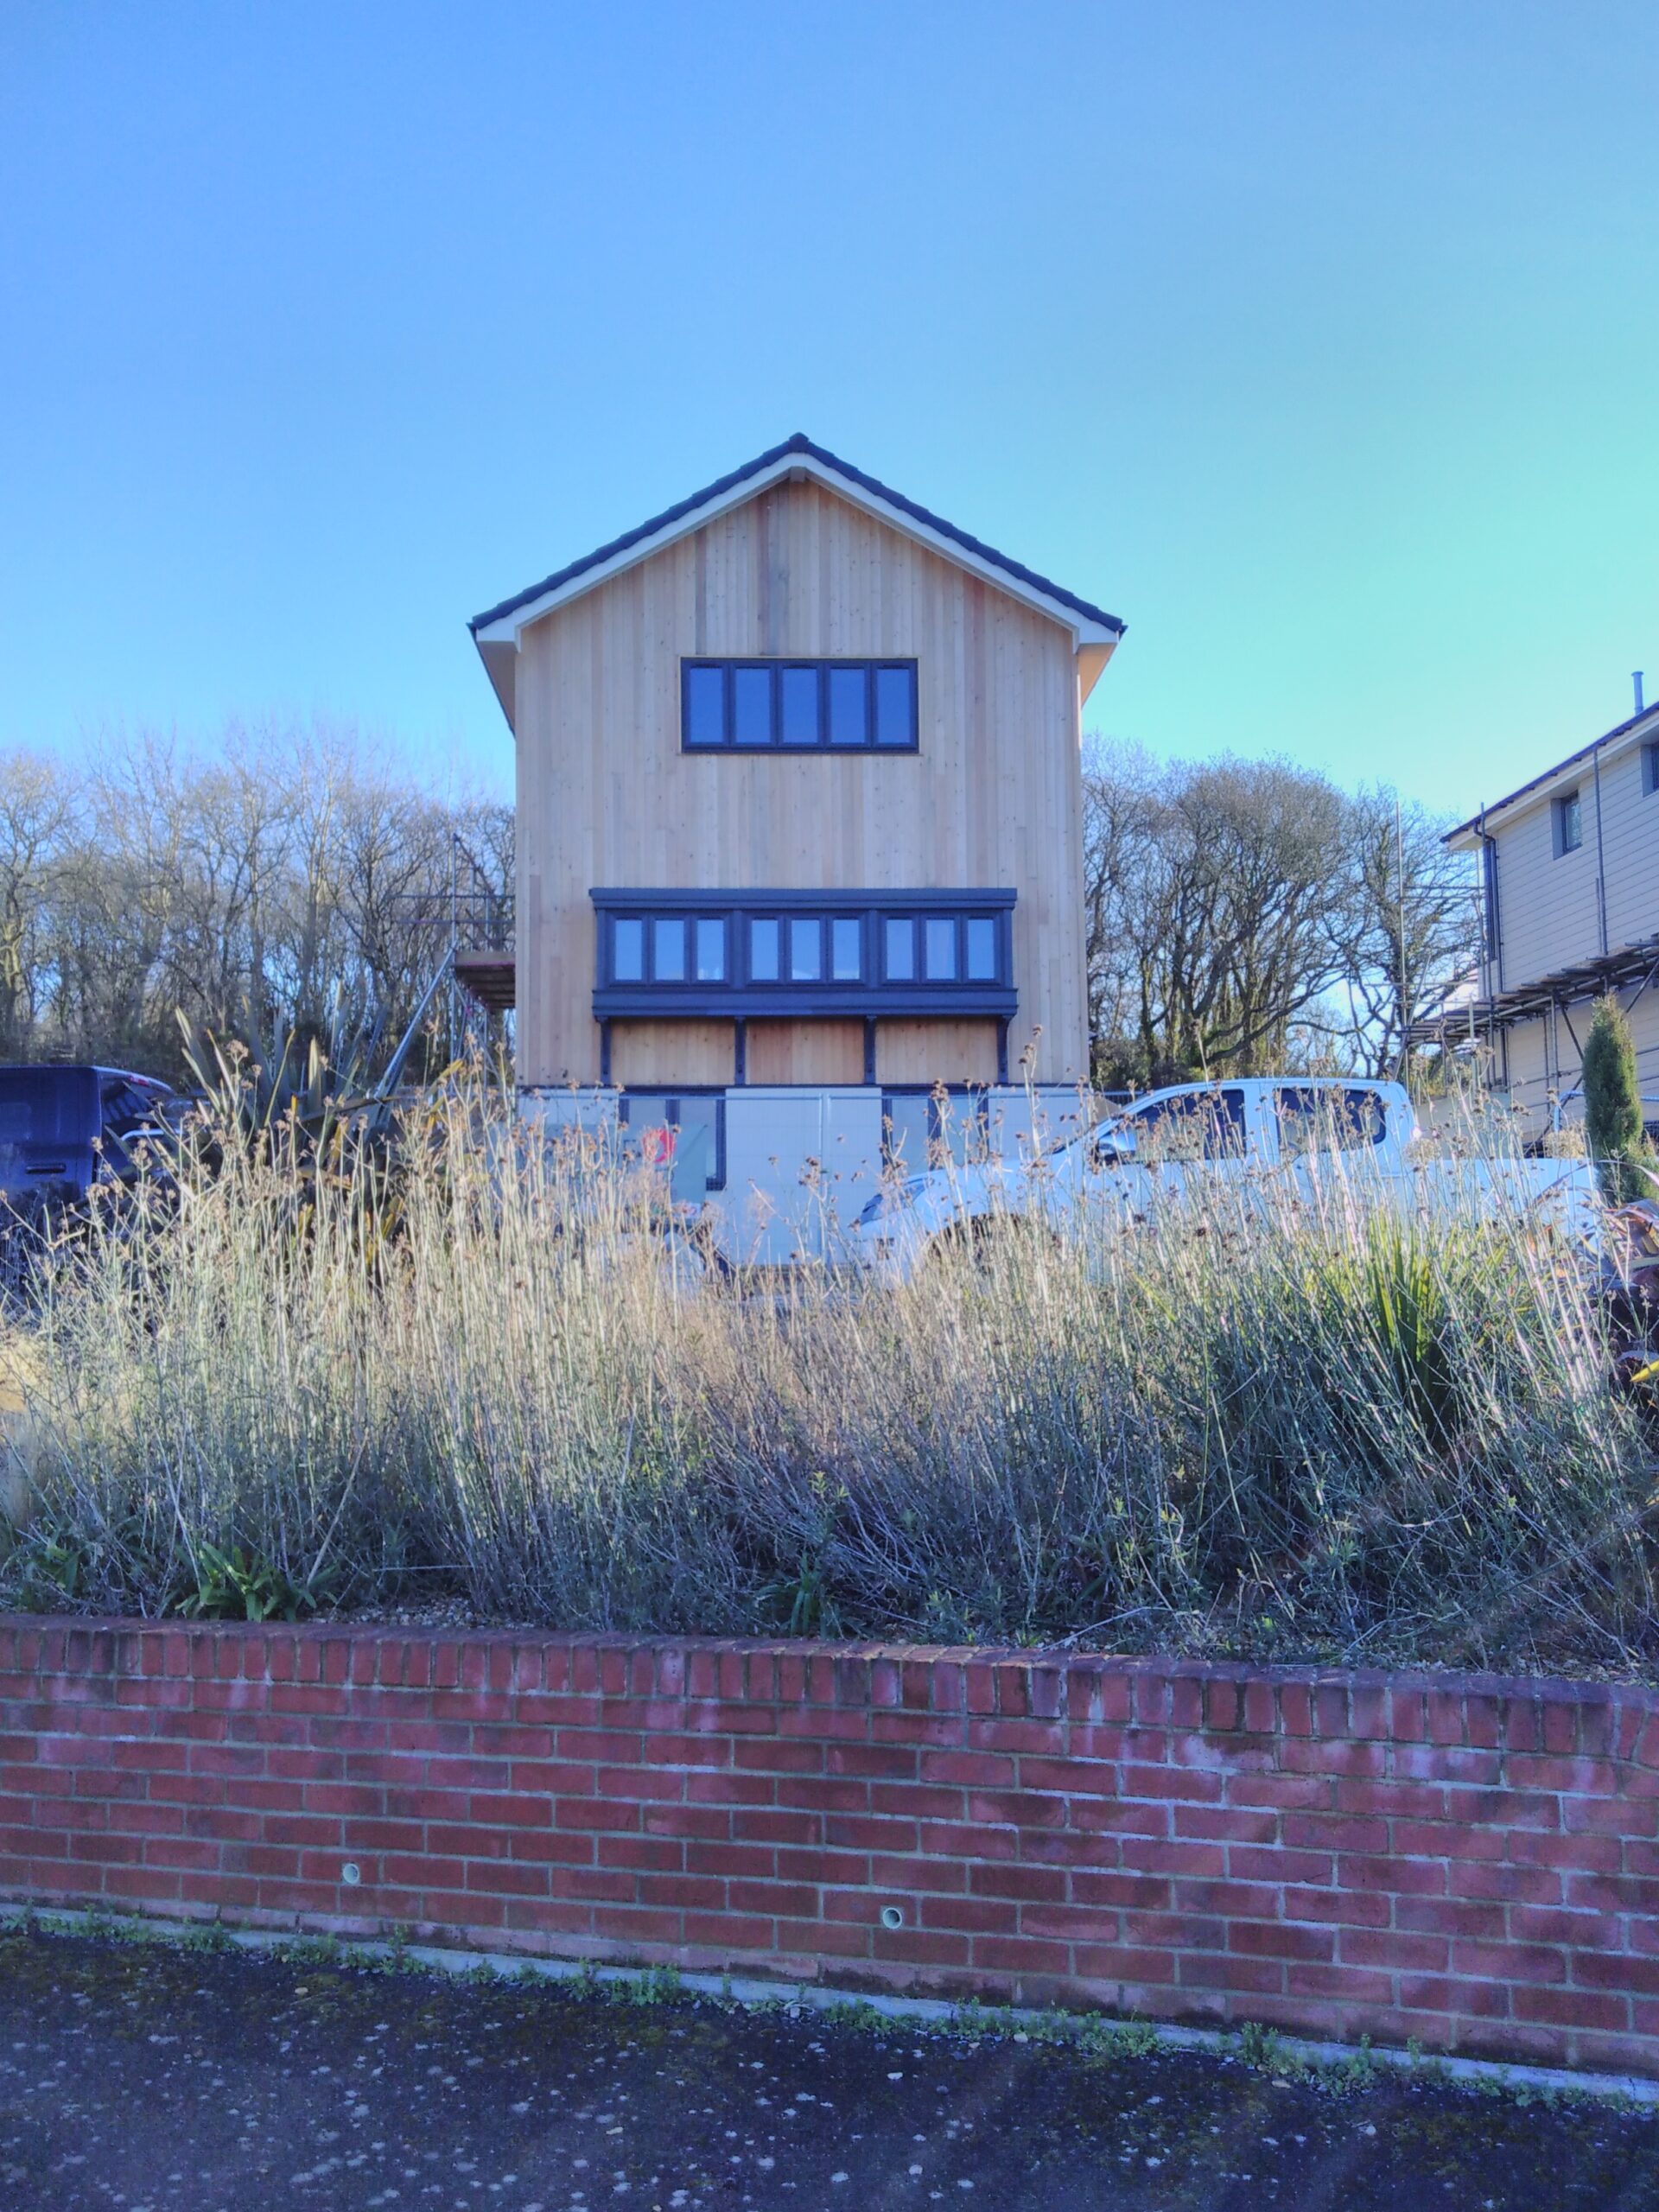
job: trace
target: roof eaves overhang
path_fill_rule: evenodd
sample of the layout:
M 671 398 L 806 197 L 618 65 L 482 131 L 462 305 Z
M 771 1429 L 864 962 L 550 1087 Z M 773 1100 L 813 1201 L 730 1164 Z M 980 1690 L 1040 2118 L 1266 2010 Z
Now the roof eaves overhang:
M 994 550 L 798 435 L 644 525 L 474 619 L 468 626 L 511 725 L 514 719 L 514 660 L 526 627 L 780 482 L 813 480 L 1059 624 L 1071 633 L 1074 651 L 1087 661 L 1087 688 L 1090 688 L 1126 629 L 1123 622 Z
M 1600 760 L 1618 757 L 1637 745 L 1659 735 L 1659 704 L 1658 701 L 1573 753 L 1446 833 L 1443 842 L 1452 851 L 1473 852 L 1498 822 L 1521 808 L 1532 806 L 1565 789 L 1570 789 L 1586 768 Z

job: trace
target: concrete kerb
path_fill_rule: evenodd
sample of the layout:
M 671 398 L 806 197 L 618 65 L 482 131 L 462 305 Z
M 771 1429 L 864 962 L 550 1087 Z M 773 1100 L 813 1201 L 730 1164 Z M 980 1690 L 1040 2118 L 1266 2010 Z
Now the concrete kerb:
M 141 1931 L 144 1940 L 181 1944 L 211 1932 L 231 1947 L 251 1952 L 281 1952 L 304 1942 L 334 1942 L 349 1958 L 409 1963 L 456 1978 L 486 1973 L 509 1983 L 531 1979 L 583 1985 L 636 1986 L 651 1971 L 528 1955 L 317 1936 L 304 1930 L 245 1929 L 218 1921 L 143 1913 L 110 1914 L 0 1902 L 0 1927 L 26 1925 L 50 1932 L 94 1936 L 111 1928 Z M 1438 2055 L 1424 2056 L 1395 2048 L 1366 2044 L 1363 2053 L 1372 2065 L 1406 2075 L 1508 2093 L 1605 2098 L 1659 2112 L 1659 2080 Z M 835 1987 L 675 1970 L 677 1990 L 753 2010 L 835 2012 L 850 2009 L 906 2024 L 959 2029 L 970 2007 L 942 1999 L 903 1999 Z M 1047 2037 L 1081 2037 L 1088 2027 L 1122 2026 L 1165 2049 L 1194 2050 L 1221 2058 L 1238 2058 L 1238 2031 L 1135 2020 L 1119 2022 L 1090 2013 L 1063 2013 L 1001 2005 L 986 2008 L 985 2033 L 1041 2031 Z M 1351 2065 L 1363 2055 L 1358 2046 L 1273 2032 L 1273 2050 L 1287 2066 L 1328 2070 Z

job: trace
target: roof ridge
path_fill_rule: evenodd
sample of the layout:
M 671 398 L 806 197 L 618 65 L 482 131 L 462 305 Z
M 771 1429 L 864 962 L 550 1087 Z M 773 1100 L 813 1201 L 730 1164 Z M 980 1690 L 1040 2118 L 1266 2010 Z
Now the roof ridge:
M 1122 635 L 1127 626 L 1122 620 L 953 524 L 798 432 L 653 517 L 471 619 L 468 627 L 474 633 L 609 561 L 771 467 L 793 452 L 810 455 L 821 465 L 985 562 L 1054 601 Z

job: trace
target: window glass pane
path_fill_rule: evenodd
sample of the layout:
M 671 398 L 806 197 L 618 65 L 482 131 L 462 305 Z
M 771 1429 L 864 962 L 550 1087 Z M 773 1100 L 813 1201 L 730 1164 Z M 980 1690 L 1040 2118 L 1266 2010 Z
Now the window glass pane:
M 1149 1164 L 1242 1155 L 1245 1139 L 1244 1093 L 1231 1088 L 1183 1094 L 1152 1102 L 1128 1116 L 1139 1155 Z
M 1581 811 L 1580 794 L 1575 791 L 1564 797 L 1558 802 L 1560 847 L 1563 853 L 1579 849 L 1582 841 Z
M 696 924 L 696 974 L 697 982 L 718 982 L 723 980 L 725 972 L 725 923 L 719 918 L 699 918 Z
M 990 918 L 970 918 L 966 924 L 966 950 L 965 971 L 968 981 L 994 982 L 996 978 L 996 924 Z
M 819 671 L 816 667 L 785 667 L 780 672 L 781 738 L 785 745 L 817 745 L 819 740 L 818 720 Z
M 933 1117 L 931 1153 L 940 1165 L 947 1159 L 959 1165 L 985 1157 L 985 1127 L 982 1099 L 974 1095 L 957 1092 L 929 1098 Z
M 779 976 L 779 923 L 774 918 L 755 918 L 750 924 L 749 949 L 749 972 L 751 980 L 757 982 L 777 982 Z
M 930 1159 L 931 1101 L 927 1094 L 890 1094 L 883 1100 L 883 1156 L 890 1167 L 918 1173 L 932 1163 Z
M 880 746 L 910 747 L 915 741 L 914 693 L 914 671 L 909 667 L 878 669 L 875 673 L 876 740 Z
M 868 741 L 867 670 L 863 667 L 830 667 L 828 672 L 830 742 L 837 746 L 863 746 Z
M 661 982 L 678 982 L 685 979 L 685 925 L 681 918 L 657 918 L 652 925 L 652 956 L 654 981 Z
M 884 924 L 884 963 L 886 977 L 890 981 L 912 981 L 915 974 L 914 944 L 914 925 L 912 920 L 889 918 Z
M 925 975 L 929 981 L 954 980 L 957 973 L 956 955 L 956 923 L 953 918 L 929 918 L 925 923 Z
M 790 923 L 790 974 L 791 982 L 809 982 L 819 980 L 821 973 L 820 921 L 816 917 L 792 918 Z
M 683 742 L 688 747 L 717 745 L 723 742 L 724 671 L 719 666 L 690 666 L 684 671 L 684 719 Z
M 855 918 L 837 918 L 831 922 L 831 976 L 835 981 L 857 981 L 861 974 L 861 925 Z
M 613 922 L 613 972 L 617 982 L 640 982 L 644 976 L 644 925 L 640 920 L 619 918 Z
M 734 742 L 741 745 L 768 745 L 772 741 L 772 672 L 765 668 L 739 666 L 733 671 L 734 701 L 733 705 Z
M 718 1096 L 681 1096 L 672 1101 L 677 1127 L 672 1183 L 674 1197 L 695 1203 L 709 1190 L 721 1187 L 721 1125 L 725 1102 Z
M 1362 1089 L 1280 1086 L 1274 1095 L 1281 1157 L 1294 1157 L 1312 1152 L 1358 1150 L 1380 1143 L 1386 1134 L 1386 1116 L 1381 1098 L 1376 1091 Z

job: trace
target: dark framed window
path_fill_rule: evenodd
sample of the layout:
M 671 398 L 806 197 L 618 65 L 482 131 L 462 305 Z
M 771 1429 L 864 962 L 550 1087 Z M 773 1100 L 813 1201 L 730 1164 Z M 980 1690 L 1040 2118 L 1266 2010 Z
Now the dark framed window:
M 1659 739 L 1645 742 L 1643 747 L 1643 787 L 1644 794 L 1650 795 L 1659 791 Z
M 1583 841 L 1582 811 L 1580 792 L 1576 789 L 1556 797 L 1554 803 L 1554 853 L 1559 857 L 1580 849 Z
M 712 1192 L 726 1187 L 726 1103 L 723 1091 L 663 1093 L 625 1090 L 618 1095 L 618 1116 L 621 1126 L 630 1130 L 642 1147 L 658 1140 L 653 1163 L 674 1170 L 694 1148 L 702 1150 L 704 1188 Z
M 594 1012 L 596 1018 L 680 1014 L 741 1019 L 747 1016 L 957 1014 L 1011 1018 L 1018 1005 L 1013 971 L 1013 892 L 995 890 L 700 892 L 594 889 L 598 939 Z
M 601 922 L 600 971 L 607 987 L 648 988 L 724 985 L 730 973 L 729 918 L 724 915 L 677 912 L 608 914 Z
M 918 747 L 918 676 L 914 659 L 689 659 L 682 661 L 682 750 L 689 751 L 766 752 L 782 750 L 913 752 Z

